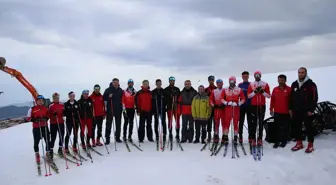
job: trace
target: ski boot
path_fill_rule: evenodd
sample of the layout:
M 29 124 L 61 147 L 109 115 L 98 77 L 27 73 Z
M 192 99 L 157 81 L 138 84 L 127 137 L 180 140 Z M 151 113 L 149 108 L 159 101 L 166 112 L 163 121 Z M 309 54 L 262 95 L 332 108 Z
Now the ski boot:
M 278 148 L 280 145 L 280 143 L 279 142 L 275 142 L 273 146 L 274 149 Z
M 263 146 L 263 143 L 261 138 L 258 138 L 257 146 L 259 147 Z
M 150 142 L 154 142 L 153 138 L 149 138 L 148 141 Z
M 279 146 L 283 148 L 286 147 L 287 143 L 287 141 L 282 141 L 284 142 L 281 142 Z
M 116 138 L 116 142 L 118 143 L 122 143 L 122 140 L 120 138 Z
M 202 144 L 206 144 L 207 140 L 205 139 L 203 139 L 201 143 Z
M 126 135 L 125 137 L 124 135 L 122 140 L 125 142 L 127 141 Z
M 315 150 L 314 149 L 313 143 L 309 142 L 306 150 L 305 149 L 305 153 L 311 153 Z
M 78 150 L 75 145 L 72 149 L 74 154 L 78 154 Z
M 92 138 L 92 147 L 96 147 L 96 143 L 94 138 Z
M 128 138 L 128 142 L 133 143 L 132 137 L 130 135 Z
M 242 144 L 243 142 L 243 137 L 240 133 L 239 138 L 239 143 Z
M 175 138 L 177 142 L 180 142 L 180 136 L 177 134 Z
M 58 149 L 58 153 L 57 151 L 58 155 L 63 156 L 64 155 L 62 149 L 62 147 L 59 147 Z
M 171 134 L 169 134 L 169 141 L 172 142 L 173 140 L 173 135 Z
M 109 145 L 110 143 L 110 139 L 111 138 L 107 137 L 106 136 L 105 145 Z
M 54 154 L 53 149 L 50 149 L 47 153 L 47 158 L 52 161 L 53 159 L 53 152 Z
M 35 159 L 37 163 L 40 163 L 40 156 L 39 152 L 36 152 L 35 155 Z
M 196 144 L 200 142 L 199 139 L 194 139 L 196 140 L 192 143 Z
M 223 134 L 221 142 L 222 144 L 227 145 L 228 143 L 228 135 Z
M 214 142 L 215 144 L 219 143 L 219 136 L 220 135 L 216 134 L 214 136 Z
M 96 145 L 98 146 L 102 146 L 104 145 L 100 142 L 100 138 L 97 138 L 96 141 Z
M 70 154 L 70 152 L 68 148 L 65 148 L 64 150 L 64 154 Z
M 293 151 L 297 151 L 303 149 L 304 147 L 301 140 L 297 140 L 296 145 L 290 149 Z
M 234 145 L 236 145 L 238 144 L 238 136 L 236 135 L 234 135 L 234 141 L 233 139 Z
M 82 144 L 81 146 L 83 150 L 86 150 L 87 148 L 85 144 Z

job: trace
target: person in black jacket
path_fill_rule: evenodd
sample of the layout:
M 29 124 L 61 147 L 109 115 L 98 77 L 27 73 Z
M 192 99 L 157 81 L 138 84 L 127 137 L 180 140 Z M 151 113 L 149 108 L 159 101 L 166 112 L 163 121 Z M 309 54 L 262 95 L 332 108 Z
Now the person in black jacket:
M 304 122 L 308 139 L 308 146 L 305 152 L 310 154 L 314 149 L 313 145 L 314 139 L 314 131 L 312 126 L 313 118 L 313 114 L 316 108 L 318 100 L 318 93 L 316 84 L 307 76 L 307 68 L 301 67 L 298 71 L 298 80 L 292 83 L 291 87 L 290 108 L 289 114 L 291 115 L 294 126 L 294 133 L 296 136 L 296 145 L 292 149 L 292 151 L 297 151 L 303 149 L 302 139 L 302 122 Z
M 93 111 L 92 113 L 93 107 L 93 103 L 91 99 L 89 97 L 89 90 L 83 90 L 82 93 L 80 100 L 78 100 L 78 102 L 80 109 L 77 113 L 79 115 L 80 121 L 80 129 L 81 133 L 80 136 L 83 150 L 84 149 L 86 149 L 86 144 L 87 146 L 87 147 L 91 147 L 90 140 L 91 138 L 93 143 L 94 143 L 94 138 L 92 137 L 93 127 Z M 87 128 L 87 134 L 85 137 L 85 131 Z M 86 138 L 86 142 L 85 141 Z
M 175 124 L 176 134 L 176 138 L 177 142 L 180 142 L 180 135 L 179 137 L 180 129 L 180 115 L 179 104 L 178 99 L 180 95 L 180 90 L 179 88 L 175 86 L 175 78 L 173 77 L 169 77 L 169 86 L 164 89 L 167 95 L 168 95 L 167 100 L 167 108 L 168 122 L 169 136 L 169 140 L 172 141 L 173 139 L 172 127 L 173 117 L 175 118 L 176 126 Z
M 197 95 L 197 91 L 191 86 L 191 82 L 190 80 L 186 80 L 184 84 L 185 86 L 183 90 L 181 91 L 179 99 L 182 117 L 182 138 L 181 142 L 184 143 L 188 140 L 190 144 L 191 143 L 193 142 L 194 134 L 194 120 L 192 116 L 192 113 L 191 106 L 193 98 Z
M 110 138 L 113 119 L 114 117 L 115 119 L 115 123 L 116 129 L 114 135 L 116 142 L 120 143 L 122 142 L 120 138 L 121 130 L 121 126 L 122 106 L 122 99 L 123 91 L 120 87 L 119 83 L 119 79 L 115 78 L 114 78 L 110 84 L 109 88 L 106 89 L 103 95 L 107 113 L 106 112 L 107 117 L 106 124 L 105 133 L 106 141 L 106 145 L 110 144 Z
M 71 91 L 71 92 L 68 93 L 69 99 L 64 105 L 64 115 L 66 118 L 66 127 L 65 146 L 65 152 L 68 153 L 69 153 L 68 144 L 69 144 L 69 140 L 72 130 L 74 130 L 73 139 L 73 144 L 72 148 L 75 153 L 77 153 L 78 150 L 77 145 L 78 134 L 79 124 L 79 118 L 77 113 L 79 110 L 79 105 L 77 101 L 75 99 L 75 93 Z
M 152 109 L 153 107 L 154 121 L 154 129 L 156 138 L 156 142 L 158 142 L 160 137 L 160 135 L 162 132 L 162 139 L 164 144 L 166 141 L 167 128 L 166 119 L 167 99 L 167 95 L 162 87 L 162 81 L 159 79 L 157 79 L 156 82 L 156 87 L 152 92 L 152 96 L 153 100 L 152 102 L 153 104 Z M 159 133 L 159 119 L 161 123 L 161 129 L 160 131 L 161 133 Z

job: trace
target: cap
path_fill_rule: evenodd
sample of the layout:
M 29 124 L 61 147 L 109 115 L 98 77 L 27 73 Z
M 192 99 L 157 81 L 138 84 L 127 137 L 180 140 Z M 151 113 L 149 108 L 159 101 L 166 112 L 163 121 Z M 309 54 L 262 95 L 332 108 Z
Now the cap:
M 261 71 L 258 70 L 254 72 L 254 75 L 261 75 Z
M 216 78 L 212 75 L 211 74 L 208 78 L 208 81 L 214 81 L 215 79 Z
M 38 95 L 36 99 L 39 100 L 41 99 L 44 100 L 44 96 L 42 95 Z
M 89 90 L 84 90 L 83 89 L 82 94 L 89 94 Z
M 127 83 L 130 84 L 128 83 L 133 83 L 135 82 L 131 79 L 129 79 Z
M 222 79 L 218 79 L 217 81 L 216 79 L 216 83 L 223 83 L 223 80 Z

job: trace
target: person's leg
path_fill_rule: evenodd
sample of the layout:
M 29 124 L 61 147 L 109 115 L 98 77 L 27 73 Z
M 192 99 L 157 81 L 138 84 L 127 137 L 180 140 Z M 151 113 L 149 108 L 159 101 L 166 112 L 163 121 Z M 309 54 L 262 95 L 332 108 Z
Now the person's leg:
M 189 124 L 188 129 L 188 139 L 190 144 L 193 140 L 194 138 L 195 129 L 194 131 L 194 120 L 192 116 L 193 115 L 188 115 Z
M 146 125 L 146 129 L 147 139 L 151 142 L 155 141 L 153 139 L 152 121 L 152 117 L 151 113 L 147 112 L 145 114 Z
M 132 138 L 134 123 L 135 109 L 130 109 L 127 111 L 128 117 L 128 122 L 129 126 L 128 139 L 132 139 Z
M 186 142 L 187 138 L 188 130 L 188 120 L 187 115 L 182 115 L 182 143 Z
M 146 121 L 145 116 L 145 115 L 142 111 L 140 114 L 140 118 L 138 132 L 138 138 L 140 142 L 143 142 L 144 141 L 145 133 L 145 119 Z

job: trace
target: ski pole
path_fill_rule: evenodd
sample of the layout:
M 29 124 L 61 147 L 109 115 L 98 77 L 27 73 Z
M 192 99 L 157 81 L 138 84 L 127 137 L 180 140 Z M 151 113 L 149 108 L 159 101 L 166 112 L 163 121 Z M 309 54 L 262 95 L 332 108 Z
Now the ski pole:
M 80 115 L 78 110 L 77 113 L 79 120 L 79 124 L 80 122 L 79 126 L 81 131 L 80 136 L 83 132 L 84 136 L 84 145 L 86 140 L 87 142 L 87 135 L 85 133 L 85 124 L 83 129 L 82 122 Z M 87 155 L 90 159 L 92 164 L 93 162 L 92 156 L 91 156 L 88 148 L 85 149 L 87 150 L 85 150 L 87 154 Z
M 49 150 L 49 136 L 48 138 L 49 135 L 47 131 L 48 125 L 48 123 L 46 119 L 46 124 L 47 124 L 44 128 L 45 135 L 45 139 L 44 137 L 46 144 L 46 149 Z M 52 175 L 51 170 L 51 166 L 49 163 L 49 176 L 51 176 Z M 48 160 L 52 160 L 48 158 L 51 156 L 48 157 L 47 155 L 46 158 Z M 49 152 L 51 151 L 46 151 Z M 43 144 L 43 141 L 42 142 Z
M 113 111 L 113 105 L 112 98 L 110 99 L 110 103 L 112 118 L 112 127 L 114 139 L 115 151 L 117 151 L 116 140 L 115 126 L 114 128 L 115 125 L 113 124 L 115 123 L 114 120 L 113 116 L 114 118 Z
M 104 143 L 105 148 L 108 154 L 110 154 L 108 149 L 105 143 L 105 141 L 103 137 L 101 137 Z M 93 117 L 93 121 L 95 121 L 98 128 L 97 122 L 97 119 L 94 117 L 96 116 L 94 116 Z M 94 114 L 92 115 L 95 115 L 94 107 L 92 107 L 91 112 Z M 91 132 L 96 132 L 94 130 Z M 97 136 L 98 138 L 98 134 L 97 132 Z
M 59 139 L 61 140 L 62 144 L 62 149 L 64 160 L 65 158 L 66 169 L 69 169 L 67 158 L 64 151 L 64 145 L 63 134 L 62 136 L 61 131 L 58 118 L 57 116 L 59 115 L 54 116 L 56 117 L 56 121 L 58 126 Z
M 73 146 L 73 143 L 71 138 L 70 133 L 68 129 L 68 128 L 67 124 L 68 125 L 66 122 L 65 126 L 67 134 L 69 137 L 70 145 Z M 75 158 L 77 165 L 78 166 L 82 165 L 82 162 L 80 161 L 81 162 L 80 165 L 76 156 Z
M 78 152 L 78 156 L 80 160 L 82 166 L 82 160 L 80 156 L 81 156 L 80 153 L 80 149 L 78 140 L 78 130 L 77 125 L 76 127 L 77 122 L 75 122 L 74 115 L 72 112 L 73 125 L 74 129 L 74 137 L 76 137 L 77 139 L 77 144 L 76 142 L 74 143 L 75 147 L 76 148 Z M 78 119 L 80 119 L 79 116 Z
M 139 129 L 137 118 L 137 115 L 135 112 L 135 116 L 134 116 L 137 129 L 136 127 L 136 129 L 138 136 L 139 134 L 138 128 Z M 138 142 L 139 148 L 141 146 L 140 143 L 139 139 Z
M 46 178 L 48 175 L 47 167 L 46 164 L 47 166 L 46 158 L 44 150 L 45 150 L 43 142 L 43 138 L 41 125 L 40 121 L 38 121 L 40 133 L 40 140 L 42 140 L 41 145 L 42 143 L 42 152 L 44 161 L 45 171 L 46 175 L 45 173 Z M 49 168 L 50 168 L 50 164 L 48 163 Z
M 232 127 L 234 127 L 233 123 L 234 113 L 234 106 L 230 106 L 232 107 L 232 116 L 230 121 L 231 133 L 232 148 L 232 158 L 235 158 L 234 149 L 234 128 Z

